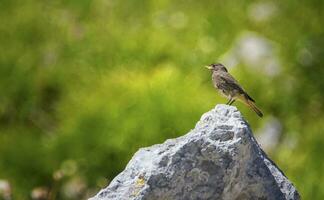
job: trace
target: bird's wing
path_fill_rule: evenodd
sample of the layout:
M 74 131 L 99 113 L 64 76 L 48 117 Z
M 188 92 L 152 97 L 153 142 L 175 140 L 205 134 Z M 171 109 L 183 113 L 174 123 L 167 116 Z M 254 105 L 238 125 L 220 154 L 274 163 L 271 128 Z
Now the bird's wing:
M 234 78 L 234 77 L 229 74 L 229 73 L 223 74 L 224 73 L 220 74 L 220 78 L 224 84 L 228 85 L 226 86 L 233 90 L 237 90 L 241 93 L 245 92 L 244 91 L 238 83 Z
M 253 102 L 255 102 L 244 90 L 235 79 L 235 78 L 228 73 L 224 74 L 223 73 L 220 77 L 225 84 L 230 88 L 233 90 L 236 90 L 240 92 L 238 93 L 244 94 L 246 97 L 247 98 Z

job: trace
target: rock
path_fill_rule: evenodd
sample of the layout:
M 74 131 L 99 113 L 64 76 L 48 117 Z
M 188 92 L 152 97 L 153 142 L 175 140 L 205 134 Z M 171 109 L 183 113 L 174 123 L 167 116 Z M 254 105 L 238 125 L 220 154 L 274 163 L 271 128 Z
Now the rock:
M 109 186 L 98 193 L 92 200 L 218 200 L 279 200 L 283 199 L 296 200 L 301 198 L 296 189 L 277 166 L 270 160 L 257 143 L 247 123 L 243 118 L 240 112 L 233 106 L 217 105 L 216 108 L 204 114 L 193 130 L 181 137 L 168 140 L 162 144 L 140 149 L 133 157 L 123 172 L 113 179 Z

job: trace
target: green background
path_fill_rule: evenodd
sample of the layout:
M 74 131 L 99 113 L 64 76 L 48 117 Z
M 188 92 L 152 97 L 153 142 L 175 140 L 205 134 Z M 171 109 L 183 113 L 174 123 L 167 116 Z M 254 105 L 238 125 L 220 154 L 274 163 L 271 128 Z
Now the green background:
M 270 141 L 276 141 L 266 151 L 294 184 L 304 199 L 324 199 L 324 166 L 323 162 L 324 140 L 324 55 L 323 0 L 297 1 L 293 0 L 279 1 L 244 1 L 144 0 L 91 0 L 46 1 L 32 0 L 1 0 L 0 7 L 0 179 L 10 184 L 13 199 L 31 199 L 31 191 L 50 190 L 52 199 L 84 199 L 94 194 L 120 172 L 138 148 L 162 142 L 166 139 L 183 135 L 193 127 L 203 113 L 211 109 L 218 103 L 225 103 L 226 99 L 220 97 L 212 86 L 210 74 L 203 66 L 215 62 L 222 62 L 256 101 L 265 116 L 261 119 L 241 103 L 235 103 L 250 124 L 258 139 L 274 128 L 276 135 L 270 135 Z

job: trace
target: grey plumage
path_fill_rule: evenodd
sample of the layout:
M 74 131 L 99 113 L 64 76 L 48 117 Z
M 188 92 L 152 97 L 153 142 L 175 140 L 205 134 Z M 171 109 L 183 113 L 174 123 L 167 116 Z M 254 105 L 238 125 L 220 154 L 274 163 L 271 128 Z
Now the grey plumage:
M 212 70 L 212 78 L 214 87 L 218 89 L 222 95 L 229 99 L 228 103 L 226 104 L 232 104 L 236 100 L 240 100 L 244 103 L 250 107 L 261 117 L 263 116 L 262 112 L 256 107 L 254 99 L 251 98 L 239 84 L 232 75 L 230 75 L 224 65 L 223 65 L 219 63 L 217 64 L 212 64 L 206 67 L 211 70 Z

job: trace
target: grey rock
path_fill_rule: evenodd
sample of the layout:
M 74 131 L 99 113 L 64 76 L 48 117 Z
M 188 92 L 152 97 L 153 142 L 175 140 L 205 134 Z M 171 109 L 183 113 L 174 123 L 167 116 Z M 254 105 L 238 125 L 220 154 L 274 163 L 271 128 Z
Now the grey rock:
M 124 171 L 114 178 L 107 188 L 101 190 L 92 200 L 219 200 L 279 200 L 283 199 L 292 200 L 300 199 L 298 192 L 277 166 L 270 160 L 257 143 L 248 125 L 236 107 L 224 105 L 217 105 L 214 109 L 204 114 L 193 130 L 181 137 L 168 140 L 162 144 L 140 149 L 133 157 L 126 167 Z

